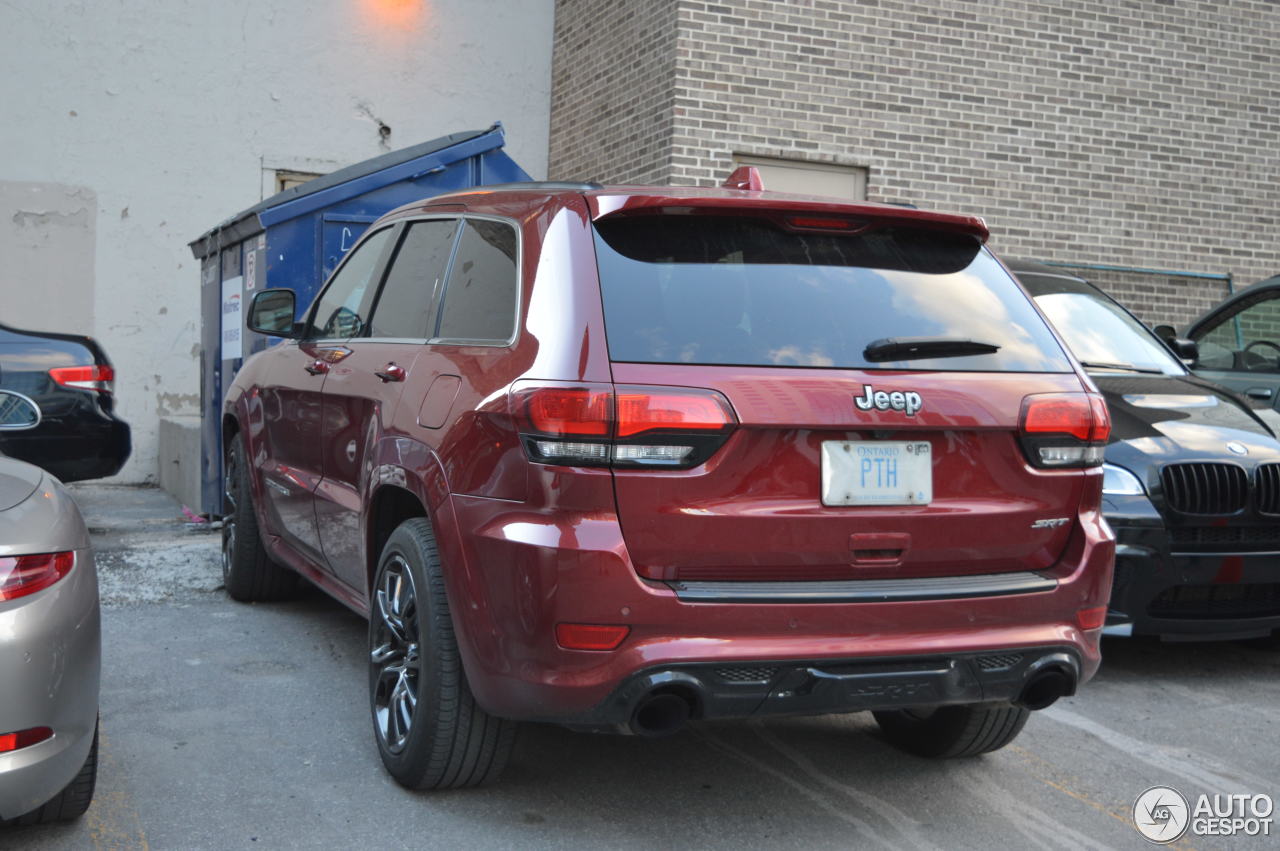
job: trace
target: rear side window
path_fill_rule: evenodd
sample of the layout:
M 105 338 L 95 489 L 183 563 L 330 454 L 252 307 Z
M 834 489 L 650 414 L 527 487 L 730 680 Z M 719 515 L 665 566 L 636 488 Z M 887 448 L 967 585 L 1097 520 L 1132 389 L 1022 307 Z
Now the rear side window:
M 515 326 L 518 287 L 516 254 L 517 242 L 515 229 L 509 224 L 489 220 L 467 219 L 444 293 L 437 336 L 449 340 L 505 344 L 512 338 Z
M 653 216 L 611 218 L 596 223 L 596 246 L 611 359 L 628 362 L 979 371 L 1071 372 L 1070 361 L 1020 288 L 975 238 L 961 234 L 906 228 L 883 228 L 852 235 L 791 231 L 764 218 L 741 216 Z M 982 343 L 987 352 L 893 360 L 865 355 L 868 346 L 891 337 Z
M 409 225 L 395 255 L 379 296 L 370 325 L 370 335 L 375 337 L 425 339 L 434 335 L 433 301 L 446 270 L 458 224 L 455 219 L 416 222 Z

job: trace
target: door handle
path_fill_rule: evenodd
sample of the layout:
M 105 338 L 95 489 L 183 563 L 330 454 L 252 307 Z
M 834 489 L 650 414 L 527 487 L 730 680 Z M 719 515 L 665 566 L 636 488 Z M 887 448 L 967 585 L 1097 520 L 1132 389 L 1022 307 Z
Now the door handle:
M 1263 400 L 1270 400 L 1274 394 L 1271 388 L 1256 387 L 1245 390 L 1245 395 L 1252 399 Z
M 306 371 L 313 376 L 326 373 L 330 371 L 330 366 L 327 362 L 317 359 L 305 367 Z
M 401 382 L 405 380 L 407 376 L 407 371 L 393 362 L 390 362 L 380 370 L 375 371 L 374 374 L 385 383 L 393 381 L 397 382 Z

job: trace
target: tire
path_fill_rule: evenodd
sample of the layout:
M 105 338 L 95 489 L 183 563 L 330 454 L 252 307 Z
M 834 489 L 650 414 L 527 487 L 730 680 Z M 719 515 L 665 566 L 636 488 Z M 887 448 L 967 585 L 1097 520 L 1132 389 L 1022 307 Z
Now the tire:
M 56 796 L 41 806 L 29 812 L 10 820 L 0 822 L 0 826 L 9 827 L 25 826 L 70 821 L 80 818 L 88 809 L 92 801 L 96 783 L 98 748 L 98 732 L 95 724 L 95 733 L 91 747 L 85 762 L 73 780 Z
M 1001 705 L 965 705 L 940 707 L 928 713 L 912 710 L 877 711 L 873 714 L 886 739 L 897 748 L 919 756 L 935 758 L 951 758 L 970 757 L 995 751 L 1011 743 L 1022 730 L 1030 714 L 1027 708 L 1005 704 Z
M 489 715 L 473 699 L 458 651 L 433 530 L 425 518 L 405 520 L 391 535 L 380 556 L 371 602 L 369 635 L 370 661 L 370 705 L 377 747 L 388 772 L 402 785 L 411 789 L 455 789 L 482 785 L 494 781 L 504 768 L 514 745 L 518 723 Z
M 244 462 L 242 441 L 237 437 L 230 441 L 224 461 L 224 493 L 230 511 L 223 517 L 222 536 L 222 568 L 224 585 L 230 597 L 241 602 L 261 602 L 285 599 L 293 594 L 298 586 L 296 575 L 272 561 L 264 548 L 252 500 L 252 490 L 247 467 Z

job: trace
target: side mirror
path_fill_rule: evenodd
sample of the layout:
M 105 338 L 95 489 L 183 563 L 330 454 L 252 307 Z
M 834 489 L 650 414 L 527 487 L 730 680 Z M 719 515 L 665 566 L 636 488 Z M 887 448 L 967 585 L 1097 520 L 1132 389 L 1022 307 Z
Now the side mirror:
M 1165 341 L 1176 356 L 1188 364 L 1198 360 L 1198 345 L 1195 341 L 1185 338 L 1173 337 Z
M 295 310 L 295 293 L 288 289 L 268 289 L 256 293 L 251 303 L 247 323 L 250 330 L 267 335 L 288 338 L 296 338 L 300 336 L 294 322 Z
M 1175 328 L 1171 325 L 1165 324 L 1155 325 L 1152 330 L 1159 338 L 1168 343 L 1174 340 L 1177 336 Z
M 41 420 L 41 413 L 37 404 L 28 397 L 9 390 L 0 390 L 0 431 L 11 431 L 28 430 L 37 426 Z

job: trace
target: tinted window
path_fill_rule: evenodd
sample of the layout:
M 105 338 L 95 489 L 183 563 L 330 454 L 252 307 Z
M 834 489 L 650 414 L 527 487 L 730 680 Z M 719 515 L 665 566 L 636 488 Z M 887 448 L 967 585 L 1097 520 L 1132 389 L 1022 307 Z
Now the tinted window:
M 323 338 L 346 338 L 363 335 L 367 323 L 369 307 L 373 296 L 373 277 L 392 229 L 383 228 L 368 237 L 356 247 L 336 272 L 320 296 L 312 317 L 307 336 Z
M 596 240 L 610 354 L 616 361 L 850 368 L 1064 372 L 1072 369 L 1064 353 L 1017 285 L 973 237 L 936 231 L 885 229 L 850 235 L 787 231 L 766 220 L 749 217 L 649 216 L 599 221 Z M 866 358 L 864 348 L 878 340 L 906 337 L 980 342 L 999 347 L 992 353 L 895 361 Z
M 456 220 L 435 220 L 413 223 L 407 228 L 388 272 L 370 324 L 370 336 L 380 337 L 426 339 L 433 335 L 432 299 L 445 272 L 457 225 Z
M 511 338 L 514 330 L 517 291 L 516 234 L 512 226 L 500 222 L 467 219 L 445 291 L 438 332 L 440 338 L 506 343 Z
M 1087 283 L 1064 277 L 1020 274 L 1020 278 L 1078 359 L 1090 367 L 1107 367 L 1160 372 L 1170 375 L 1183 375 L 1186 371 L 1158 338 L 1111 299 Z

